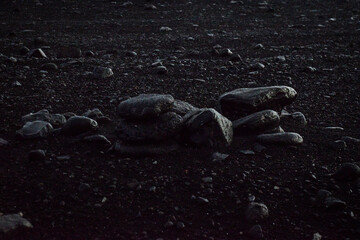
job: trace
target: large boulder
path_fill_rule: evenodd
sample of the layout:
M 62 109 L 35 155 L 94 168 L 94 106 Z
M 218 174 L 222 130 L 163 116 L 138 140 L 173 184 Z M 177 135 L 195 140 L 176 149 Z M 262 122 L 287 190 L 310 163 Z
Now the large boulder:
M 279 111 L 285 106 L 291 103 L 296 99 L 297 93 L 293 88 L 286 86 L 272 86 L 270 87 L 246 88 L 242 88 L 231 91 L 224 94 L 220 96 L 219 101 L 222 113 L 228 117 L 241 117 L 259 111 L 269 109 Z
M 169 112 L 174 102 L 174 98 L 170 95 L 152 94 L 142 94 L 135 97 L 126 100 L 120 103 L 117 109 L 119 115 L 124 118 L 129 119 L 135 119 L 139 120 L 152 118 L 157 117 L 162 113 Z
M 94 130 L 98 129 L 98 123 L 94 120 L 90 118 L 82 116 L 74 116 L 70 118 L 69 118 L 66 124 L 63 126 L 62 131 L 65 135 L 73 136 L 77 135 Z
M 214 109 L 210 108 L 203 108 L 191 112 L 184 116 L 184 129 L 183 133 L 186 141 L 196 146 L 203 147 L 226 146 L 231 144 L 233 136 L 233 132 L 232 123 L 230 120 L 223 116 Z
M 26 122 L 24 125 L 21 129 L 16 132 L 16 134 L 20 137 L 24 139 L 44 138 L 45 138 L 50 134 L 52 133 L 53 129 L 53 127 L 49 122 L 37 120 L 38 121 Z
M 178 133 L 181 128 L 182 124 L 182 117 L 174 112 L 169 112 L 162 114 L 157 118 L 143 122 L 124 120 L 126 119 L 121 119 L 117 127 L 117 134 L 119 138 L 125 141 L 130 142 L 160 141 L 170 138 L 174 136 Z
M 29 122 L 38 120 L 45 121 L 50 123 L 54 126 L 60 126 L 65 124 L 66 123 L 66 119 L 64 115 L 58 114 L 50 114 L 48 110 L 47 109 L 43 109 L 35 113 L 30 113 L 26 115 L 23 116 L 22 119 L 23 122 Z
M 268 131 L 276 128 L 279 127 L 280 118 L 277 112 L 272 110 L 264 110 L 239 119 L 233 122 L 233 125 L 234 133 L 239 135 L 243 134 L 254 133 L 258 133 Z

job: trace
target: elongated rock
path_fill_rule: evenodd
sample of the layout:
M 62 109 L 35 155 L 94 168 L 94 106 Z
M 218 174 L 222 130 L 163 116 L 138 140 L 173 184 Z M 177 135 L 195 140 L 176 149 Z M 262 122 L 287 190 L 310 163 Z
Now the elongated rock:
M 169 138 L 173 136 L 178 133 L 181 128 L 182 124 L 182 117 L 177 114 L 173 112 L 169 112 L 161 115 L 157 118 L 148 121 L 142 122 L 136 122 L 123 119 L 119 123 L 117 129 L 117 134 L 119 138 L 125 141 L 135 142 L 154 141 L 161 141 Z
M 279 111 L 285 106 L 293 102 L 297 96 L 297 92 L 293 88 L 285 86 L 272 86 L 270 87 L 246 88 L 242 88 L 231 91 L 224 94 L 220 96 L 219 101 L 221 108 L 222 113 L 226 116 L 237 117 L 243 116 L 259 111 L 269 109 Z
M 38 121 L 26 122 L 25 124 L 21 129 L 16 132 L 17 135 L 24 139 L 44 138 L 45 138 L 53 131 L 53 127 L 49 122 L 37 120 Z
M 169 112 L 174 102 L 174 98 L 170 95 L 152 94 L 142 94 L 135 97 L 126 100 L 120 103 L 117 110 L 119 115 L 124 118 L 129 119 L 143 119 L 157 117 L 162 113 Z
M 279 127 L 280 118 L 277 112 L 276 112 L 272 110 L 265 110 L 250 115 L 237 120 L 233 122 L 233 127 L 235 134 L 257 133 L 263 132 L 269 130 L 275 129 L 275 128 Z
M 294 145 L 298 145 L 303 143 L 303 139 L 298 133 L 288 132 L 283 132 L 285 133 L 280 133 L 262 134 L 257 136 L 256 139 L 258 142 L 266 144 L 283 144 Z
M 225 146 L 230 145 L 232 141 L 233 135 L 232 121 L 223 116 L 214 109 L 210 108 L 205 108 L 194 111 L 193 111 L 184 116 L 184 132 L 186 140 L 190 143 L 200 147 Z
M 50 114 L 48 110 L 47 109 L 43 109 L 35 113 L 30 113 L 22 117 L 22 121 L 25 122 L 29 122 L 37 120 L 46 121 L 50 123 L 54 126 L 61 126 L 65 124 L 66 123 L 66 119 L 64 115 L 58 114 Z
M 62 132 L 66 135 L 74 136 L 76 135 L 90 131 L 95 130 L 98 128 L 98 123 L 94 120 L 90 118 L 82 116 L 74 116 L 70 118 L 64 126 L 63 125 Z

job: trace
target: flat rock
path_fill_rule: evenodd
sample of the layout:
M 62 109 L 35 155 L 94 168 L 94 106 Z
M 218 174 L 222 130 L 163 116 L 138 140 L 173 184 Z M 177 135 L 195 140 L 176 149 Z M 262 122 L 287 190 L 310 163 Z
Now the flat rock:
M 161 116 L 145 122 L 131 121 L 123 119 L 119 123 L 117 129 L 117 134 L 119 138 L 125 141 L 132 142 L 158 141 L 161 141 L 173 137 L 180 131 L 182 124 L 182 117 L 174 112 L 170 112 L 159 115 Z
M 246 220 L 251 223 L 260 222 L 268 218 L 269 214 L 269 213 L 268 209 L 266 205 L 261 203 L 251 202 L 253 203 L 250 203 L 246 211 Z
M 203 108 L 190 112 L 184 116 L 184 132 L 186 140 L 190 143 L 200 147 L 202 146 L 206 147 L 217 146 L 227 146 L 231 144 L 233 136 L 233 132 L 232 123 L 230 120 L 223 116 L 214 109 L 210 108 Z
M 45 121 L 37 120 L 38 121 L 26 122 L 24 125 L 21 129 L 16 132 L 17 135 L 24 139 L 44 138 L 45 138 L 53 131 L 53 127 L 50 123 Z
M 119 154 L 127 156 L 133 156 L 137 157 L 144 156 L 148 156 L 161 155 L 169 153 L 179 149 L 179 145 L 175 144 L 169 145 L 157 144 L 159 145 L 151 144 L 133 144 L 135 145 L 121 143 L 117 142 L 112 148 L 111 150 L 112 150 Z
M 340 166 L 340 168 L 331 176 L 335 179 L 339 181 L 353 181 L 357 180 L 360 176 L 360 168 L 357 164 L 353 163 L 345 163 Z
M 273 86 L 269 87 L 247 88 L 242 88 L 231 91 L 224 94 L 220 96 L 219 101 L 221 108 L 221 112 L 226 116 L 231 116 L 240 117 L 256 112 L 263 110 L 269 109 L 279 111 L 285 106 L 291 103 L 296 99 L 297 93 L 293 88 L 286 86 Z
M 126 100 L 120 103 L 117 109 L 118 114 L 122 117 L 128 119 L 143 119 L 157 117 L 162 113 L 170 111 L 174 102 L 174 98 L 170 95 L 152 94 L 142 94 L 135 97 Z
M 198 110 L 198 108 L 194 106 L 187 102 L 179 100 L 175 100 L 172 106 L 170 111 L 174 112 L 180 115 L 181 116 L 183 116 L 192 111 Z
M 258 142 L 266 144 L 281 144 L 298 145 L 303 143 L 303 138 L 297 133 L 289 132 L 285 132 L 283 133 L 276 133 L 262 134 L 257 136 L 256 139 Z
M 48 110 L 44 109 L 34 113 L 30 113 L 22 117 L 22 121 L 24 122 L 28 122 L 37 120 L 46 121 L 50 123 L 55 126 L 61 126 L 65 124 L 66 123 L 66 119 L 64 115 L 58 114 L 50 114 Z
M 70 118 L 69 118 L 66 124 L 63 126 L 62 131 L 65 135 L 73 136 L 76 135 L 90 131 L 95 130 L 98 128 L 98 123 L 94 120 L 90 118 L 82 116 L 74 116 Z
M 256 133 L 260 133 L 269 130 L 277 128 L 279 126 L 280 118 L 277 112 L 272 110 L 264 110 L 250 115 L 237 120 L 233 121 L 233 125 L 234 133 L 237 134 Z
M 94 68 L 93 73 L 94 77 L 97 78 L 101 79 L 108 78 L 113 76 L 113 72 L 111 68 L 105 67 L 101 67 L 99 66 Z
M 6 215 L 0 216 L 0 232 L 6 233 L 12 230 L 15 230 L 22 227 L 29 228 L 33 228 L 33 226 L 29 221 L 18 214 L 8 214 L 10 215 Z

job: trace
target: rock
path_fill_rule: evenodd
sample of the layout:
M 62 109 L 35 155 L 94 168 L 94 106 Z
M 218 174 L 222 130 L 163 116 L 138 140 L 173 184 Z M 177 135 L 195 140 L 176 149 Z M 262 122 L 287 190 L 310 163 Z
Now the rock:
M 90 118 L 82 116 L 74 116 L 70 118 L 63 127 L 62 130 L 62 132 L 66 135 L 72 136 L 76 135 L 90 131 L 95 130 L 98 128 L 98 123 L 94 120 Z
M 33 150 L 29 152 L 28 157 L 29 161 L 35 161 L 37 162 L 44 161 L 46 157 L 46 154 L 44 150 L 39 149 L 37 150 Z
M 262 134 L 257 136 L 256 139 L 258 142 L 266 144 L 281 144 L 298 145 L 303 143 L 303 138 L 297 133 L 290 132 L 286 132 L 284 133 L 278 133 Z
M 81 183 L 79 186 L 78 190 L 81 192 L 88 190 L 91 188 L 89 184 L 85 183 Z
M 21 129 L 16 132 L 17 135 L 24 139 L 44 138 L 45 138 L 53 131 L 53 127 L 49 122 L 37 120 L 38 121 L 26 122 L 24 125 Z
M 174 223 L 171 221 L 169 221 L 165 223 L 164 226 L 165 228 L 169 228 L 174 226 Z
M 249 133 L 259 133 L 276 128 L 279 126 L 280 118 L 277 112 L 276 112 L 272 110 L 265 110 L 250 115 L 237 120 L 233 122 L 233 125 L 234 133 L 239 135 Z
M 177 222 L 177 224 L 176 225 L 178 229 L 182 229 L 185 228 L 185 224 L 182 222 Z
M 95 120 L 104 116 L 102 112 L 97 108 L 94 108 L 94 109 L 86 111 L 86 112 L 81 115 L 83 116 L 94 119 Z
M 45 54 L 41 48 L 36 48 L 38 49 L 33 49 L 29 51 L 26 55 L 28 57 L 43 58 L 47 58 L 46 54 Z
M 231 144 L 233 136 L 232 122 L 223 116 L 214 109 L 210 108 L 204 108 L 190 112 L 184 116 L 184 134 L 186 141 L 197 146 L 211 147 L 214 146 L 227 146 Z
M 360 176 L 360 168 L 357 164 L 351 163 L 345 163 L 341 165 L 341 166 L 332 176 L 335 180 L 342 181 L 349 181 L 349 182 L 357 180 Z
M 351 144 L 355 145 L 359 145 L 360 143 L 360 139 L 354 138 L 349 136 L 345 136 L 341 138 L 343 139 L 342 140 L 346 142 L 346 144 L 351 145 Z
M 342 140 L 337 140 L 335 141 L 330 143 L 330 147 L 336 150 L 344 150 L 347 146 L 346 142 Z
M 85 57 L 91 57 L 95 56 L 95 53 L 89 50 L 90 51 L 85 51 L 84 54 Z
M 138 119 L 142 120 L 142 119 L 158 117 L 162 113 L 167 112 L 171 109 L 174 102 L 174 98 L 170 95 L 152 94 L 142 94 L 135 97 L 126 100 L 120 103 L 117 109 L 118 114 L 122 117 L 128 119 Z
M 119 154 L 127 156 L 136 156 L 134 157 L 148 156 L 161 155 L 169 153 L 174 151 L 178 149 L 179 145 L 175 144 L 169 145 L 161 144 L 163 145 L 157 144 L 159 145 L 149 144 L 143 144 L 139 145 L 139 144 L 135 145 L 125 144 L 117 142 L 113 146 L 110 150 L 110 151 L 114 151 Z
M 165 74 L 168 72 L 168 71 L 166 67 L 164 66 L 159 66 L 155 68 L 155 70 L 157 74 L 162 74 L 160 75 Z
M 121 7 L 128 7 L 133 6 L 133 2 L 129 1 L 126 1 L 128 2 L 123 2 L 125 3 L 121 4 Z
M 19 51 L 20 55 L 24 56 L 25 55 L 29 53 L 30 51 L 30 49 L 25 46 L 23 46 Z
M 147 10 L 156 10 L 157 8 L 155 5 L 151 4 L 145 4 L 145 5 L 144 9 Z
M 116 131 L 119 138 L 125 141 L 132 142 L 160 141 L 170 138 L 180 131 L 182 124 L 182 117 L 177 114 L 173 112 L 169 112 L 160 115 L 160 116 L 151 120 L 143 122 L 135 122 L 123 119 L 119 123 Z
M 331 196 L 326 198 L 324 204 L 327 209 L 336 211 L 345 209 L 346 205 L 346 203 L 345 202 Z
M 97 66 L 97 67 L 94 68 L 93 73 L 94 77 L 100 79 L 108 78 L 113 76 L 113 72 L 111 68 Z
M 240 117 L 256 112 L 263 110 L 269 109 L 279 111 L 285 106 L 293 102 L 297 95 L 296 91 L 293 88 L 285 86 L 273 86 L 271 87 L 245 88 L 240 88 L 224 94 L 220 96 L 219 101 L 221 108 L 222 113 L 226 116 L 231 116 Z
M 7 145 L 8 145 L 8 141 L 2 138 L 0 138 L 0 147 Z
M 176 113 L 180 115 L 181 116 L 183 116 L 192 111 L 198 110 L 199 109 L 195 107 L 189 103 L 184 101 L 179 100 L 175 100 L 170 110 L 171 111 Z
M 212 154 L 212 158 L 213 162 L 222 161 L 226 159 L 229 155 L 230 154 L 225 154 L 217 152 L 215 152 Z
M 294 124 L 294 125 L 303 127 L 307 125 L 307 121 L 306 118 L 303 113 L 299 112 L 289 113 L 283 110 L 280 116 L 281 122 L 290 123 Z
M 54 63 L 46 63 L 42 65 L 41 66 L 41 70 L 52 71 L 54 71 L 58 69 L 58 66 Z
M 260 222 L 268 218 L 269 214 L 269 213 L 268 209 L 266 205 L 261 203 L 251 202 L 248 207 L 246 211 L 246 217 L 247 221 L 251 223 Z
M 18 214 L 8 214 L 10 215 L 6 215 L 0 216 L 0 232 L 6 233 L 12 230 L 15 230 L 22 227 L 29 228 L 33 228 L 33 226 L 29 221 Z
M 325 201 L 328 197 L 332 196 L 332 193 L 329 191 L 322 189 L 317 192 L 316 200 L 316 204 L 320 207 L 320 206 L 324 206 Z
M 128 51 L 124 54 L 128 57 L 133 57 L 137 56 L 137 53 L 134 51 Z
M 30 113 L 22 117 L 22 121 L 25 122 L 29 122 L 37 120 L 49 122 L 51 124 L 55 126 L 61 126 L 65 124 L 66 123 L 66 119 L 64 115 L 58 114 L 50 114 L 48 110 L 47 109 L 43 109 L 35 113 Z
M 254 225 L 248 232 L 248 234 L 251 238 L 256 239 L 263 239 L 264 237 L 263 231 L 260 225 Z
M 100 135 L 99 134 L 95 135 L 86 136 L 82 139 L 86 142 L 93 143 L 104 145 L 111 145 L 111 143 L 104 135 Z
M 82 55 L 82 50 L 74 46 L 62 46 L 64 47 L 60 47 L 57 53 L 57 57 L 60 58 L 80 58 Z
M 322 236 L 317 232 L 318 233 L 314 233 L 313 236 L 312 240 L 321 240 L 322 238 Z
M 212 177 L 204 177 L 200 180 L 202 180 L 202 182 L 207 183 L 212 183 L 213 179 Z
M 173 30 L 169 27 L 161 27 L 160 30 L 162 32 L 168 32 Z

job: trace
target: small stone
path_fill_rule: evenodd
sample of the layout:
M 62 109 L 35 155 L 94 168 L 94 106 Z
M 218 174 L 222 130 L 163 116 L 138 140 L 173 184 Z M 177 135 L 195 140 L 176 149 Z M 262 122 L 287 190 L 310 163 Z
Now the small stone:
M 4 215 L 0 216 L 0 232 L 6 233 L 12 230 L 15 230 L 22 227 L 29 228 L 33 228 L 33 225 L 26 219 L 21 216 L 23 215 L 17 214 L 10 214 L 8 215 Z
M 162 27 L 161 26 L 160 31 L 164 32 L 168 32 L 173 30 L 169 27 Z
M 331 176 L 335 179 L 339 181 L 349 181 L 349 182 L 357 180 L 360 176 L 360 167 L 354 163 L 345 163 L 341 165 L 341 167 Z
M 322 239 L 322 235 L 321 235 L 317 232 L 318 233 L 314 233 L 313 236 L 312 240 L 321 240 Z
M 297 133 L 289 132 L 285 132 L 287 133 L 278 133 L 262 134 L 257 136 L 256 139 L 258 142 L 266 144 L 281 144 L 298 145 L 303 143 L 303 138 Z
M 19 130 L 15 133 L 19 136 L 24 139 L 44 138 L 45 138 L 53 131 L 53 127 L 49 122 L 43 121 L 41 121 L 37 120 L 39 121 L 26 122 L 22 129 Z
M 277 56 L 276 59 L 277 60 L 281 62 L 285 62 L 286 60 L 285 56 Z
M 202 180 L 202 182 L 207 183 L 212 183 L 213 179 L 212 177 L 203 177 Z
M 95 53 L 89 50 L 90 51 L 85 51 L 84 54 L 85 57 L 91 57 L 95 56 Z
M 331 148 L 335 149 L 336 150 L 342 150 L 346 149 L 347 145 L 345 141 L 341 140 L 337 140 L 331 143 L 330 144 Z
M 114 75 L 112 69 L 110 68 L 97 66 L 97 67 L 94 68 L 93 73 L 94 77 L 100 79 L 108 78 L 113 76 Z
M 103 135 L 96 134 L 98 135 L 93 135 L 84 137 L 83 140 L 90 143 L 94 143 L 102 145 L 111 145 L 111 142 Z
M 28 157 L 29 161 L 33 161 L 37 162 L 44 161 L 46 157 L 46 154 L 44 150 L 39 149 L 37 150 L 33 150 L 29 152 Z
M 256 222 L 260 222 L 264 220 L 269 217 L 269 212 L 267 207 L 266 205 L 261 203 L 251 202 L 248 207 L 246 211 L 246 217 L 247 221 L 251 223 Z
M 82 114 L 82 116 L 83 116 L 94 119 L 95 120 L 104 116 L 103 114 L 98 108 L 94 108 L 94 109 L 89 110 Z
M 185 228 L 185 224 L 182 222 L 177 222 L 177 225 L 176 225 L 178 229 L 182 229 Z
M 134 51 L 128 51 L 124 54 L 129 57 L 133 57 L 137 56 L 137 53 Z
M 45 54 L 41 48 L 36 48 L 38 49 L 34 49 L 30 50 L 27 54 L 26 53 L 27 57 L 44 58 L 47 58 L 46 54 Z
M 156 10 L 157 8 L 155 5 L 151 4 L 145 4 L 145 5 L 144 9 L 147 10 Z
M 169 221 L 165 223 L 164 226 L 165 228 L 169 228 L 174 226 L 174 223 L 171 221 Z
M 225 154 L 217 152 L 214 152 L 212 155 L 212 159 L 214 162 L 221 161 L 225 160 L 229 155 L 230 154 Z
M 164 66 L 159 66 L 155 68 L 156 73 L 162 75 L 162 74 L 166 74 L 168 71 L 166 67 Z
M 0 147 L 7 145 L 8 145 L 8 141 L 2 138 L 0 138 Z
M 20 55 L 25 55 L 29 53 L 30 51 L 30 49 L 25 46 L 23 46 L 19 51 Z
M 209 200 L 207 198 L 199 197 L 196 199 L 201 203 L 209 203 Z
M 90 118 L 82 116 L 74 116 L 70 118 L 64 126 L 63 125 L 62 131 L 65 135 L 69 135 L 72 136 L 91 131 L 98 129 L 98 123 L 94 120 Z
M 80 187 L 78 188 L 80 192 L 82 192 L 86 190 L 89 190 L 90 189 L 90 185 L 86 183 L 82 183 L 78 186 Z
M 341 138 L 343 139 L 342 140 L 346 142 L 346 144 L 351 145 L 351 144 L 355 145 L 359 145 L 360 143 L 360 139 L 354 138 L 349 136 L 345 136 Z
M 255 152 L 251 150 L 240 150 L 239 152 L 245 155 L 255 155 Z
M 332 196 L 332 193 L 331 192 L 327 190 L 322 189 L 318 191 L 317 194 L 316 198 L 316 202 L 318 206 L 323 206 L 325 202 L 325 201 L 328 197 Z
M 264 237 L 263 231 L 260 225 L 255 225 L 249 230 L 248 234 L 251 238 L 256 239 L 263 239 Z
M 324 204 L 326 208 L 330 210 L 334 210 L 336 211 L 345 209 L 346 205 L 346 203 L 345 202 L 331 196 L 326 198 Z
M 54 63 L 46 63 L 42 65 L 41 64 L 41 69 L 43 70 L 50 71 L 54 71 L 58 69 L 58 66 Z
M 289 113 L 283 110 L 280 116 L 281 122 L 287 123 L 291 123 L 297 126 L 299 126 L 303 127 L 307 125 L 307 121 L 305 116 L 303 113 L 299 112 Z
M 124 7 L 128 7 L 133 6 L 133 2 L 129 1 L 125 2 L 120 6 Z

